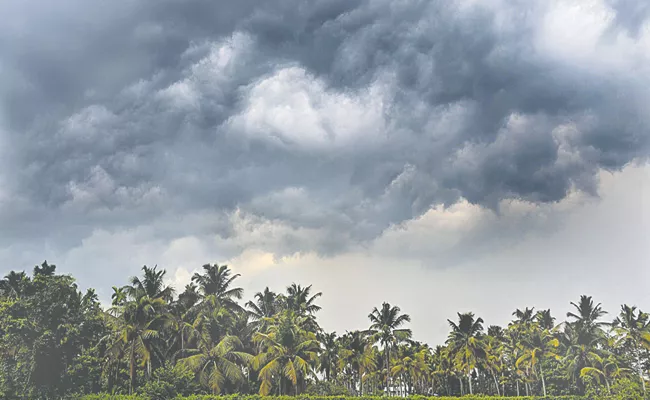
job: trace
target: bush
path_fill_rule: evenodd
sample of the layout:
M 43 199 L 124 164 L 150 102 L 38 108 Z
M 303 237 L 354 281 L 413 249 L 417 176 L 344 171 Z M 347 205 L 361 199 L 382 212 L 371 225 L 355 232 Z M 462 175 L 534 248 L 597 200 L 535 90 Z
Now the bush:
M 156 370 L 152 379 L 145 384 L 140 393 L 150 400 L 163 400 L 172 399 L 181 396 L 185 396 L 200 392 L 200 389 L 196 383 L 194 373 L 181 365 L 182 364 L 178 364 L 173 367 L 167 366 Z
M 349 396 L 350 394 L 349 390 L 345 387 L 331 382 L 323 381 L 318 382 L 309 384 L 306 391 L 308 395 L 315 396 Z
M 320 396 L 316 395 L 312 396 L 308 395 L 290 396 L 273 396 L 245 395 L 236 394 L 238 395 L 217 396 L 211 395 L 191 395 L 183 397 L 164 397 L 165 399 L 188 400 L 385 400 L 389 398 L 378 396 L 362 396 L 358 397 L 346 396 Z M 476 395 L 470 396 L 462 396 L 462 400 L 628 400 L 641 399 L 641 397 L 619 397 L 615 396 L 597 397 L 565 396 L 558 396 L 536 397 L 530 396 L 512 397 Z M 106 394 L 84 396 L 79 400 L 149 400 L 149 396 L 114 396 Z M 458 400 L 460 397 L 441 397 L 411 396 L 406 400 Z M 394 399 L 403 399 L 397 397 Z

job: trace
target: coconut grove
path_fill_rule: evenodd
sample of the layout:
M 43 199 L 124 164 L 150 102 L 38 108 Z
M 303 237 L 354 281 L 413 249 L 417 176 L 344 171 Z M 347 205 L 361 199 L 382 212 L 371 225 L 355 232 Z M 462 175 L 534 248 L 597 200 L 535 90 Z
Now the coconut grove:
M 237 285 L 238 274 L 226 265 L 205 264 L 182 291 L 165 285 L 165 269 L 143 266 L 140 276 L 124 277 L 124 286 L 113 288 L 110 306 L 102 307 L 94 289 L 81 292 L 72 276 L 57 273 L 56 266 L 45 262 L 28 272 L 11 271 L 0 282 L 0 399 L 120 398 L 147 399 L 271 396 L 323 397 L 328 396 L 479 396 L 483 398 L 523 397 L 632 399 L 645 397 L 650 359 L 650 316 L 634 305 L 622 303 L 617 310 L 605 310 L 594 297 L 577 294 L 567 315 L 556 315 L 552 310 L 523 307 L 502 312 L 513 315 L 507 326 L 491 325 L 473 312 L 458 312 L 456 318 L 448 320 L 449 334 L 445 343 L 423 343 L 412 339 L 409 313 L 396 304 L 380 303 L 365 316 L 367 330 L 328 333 L 319 326 L 319 293 L 316 287 L 293 284 L 249 294 Z

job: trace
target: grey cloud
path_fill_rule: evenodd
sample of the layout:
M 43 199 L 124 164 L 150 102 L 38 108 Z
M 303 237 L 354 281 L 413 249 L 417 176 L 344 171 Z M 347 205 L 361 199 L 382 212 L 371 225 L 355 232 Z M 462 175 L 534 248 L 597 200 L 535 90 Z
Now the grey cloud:
M 599 70 L 590 59 L 564 60 L 539 49 L 538 36 L 551 3 L 523 1 L 469 5 L 463 2 L 375 1 L 202 1 L 116 2 L 97 9 L 84 2 L 68 0 L 55 7 L 46 1 L 11 2 L 0 30 L 3 76 L 0 80 L 0 97 L 4 132 L 0 175 L 8 193 L 0 209 L 0 245 L 19 238 L 51 241 L 65 248 L 79 243 L 95 229 L 125 229 L 141 225 L 168 226 L 184 215 L 210 214 L 215 224 L 179 226 L 179 230 L 229 236 L 237 232 L 228 222 L 239 212 L 260 223 L 273 222 L 314 235 L 313 241 L 285 234 L 274 252 L 311 251 L 330 253 L 378 237 L 387 227 L 418 217 L 436 204 L 452 205 L 462 198 L 493 209 L 505 198 L 541 203 L 560 201 L 574 188 L 596 193 L 598 169 L 616 170 L 648 155 L 647 91 L 647 60 L 632 55 L 628 65 L 642 65 L 637 70 Z M 646 14 L 628 12 L 644 2 L 609 2 L 616 17 L 611 26 L 630 32 L 629 44 L 639 39 Z

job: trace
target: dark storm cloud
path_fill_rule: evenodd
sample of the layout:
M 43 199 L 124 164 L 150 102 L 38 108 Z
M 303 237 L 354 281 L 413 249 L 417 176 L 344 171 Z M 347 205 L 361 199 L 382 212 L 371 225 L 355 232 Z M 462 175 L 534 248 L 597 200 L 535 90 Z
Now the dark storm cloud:
M 22 238 L 47 238 L 65 247 L 77 243 L 93 229 L 117 229 L 173 221 L 184 215 L 206 213 L 215 219 L 203 225 L 171 225 L 188 234 L 236 234 L 229 221 L 236 211 L 253 221 L 278 223 L 296 230 L 321 231 L 312 242 L 287 235 L 282 251 L 337 251 L 353 243 L 374 239 L 387 227 L 420 216 L 436 204 L 452 205 L 461 198 L 496 209 L 504 198 L 546 203 L 562 200 L 572 188 L 595 192 L 597 171 L 602 168 L 615 170 L 648 154 L 647 60 L 635 52 L 602 53 L 594 49 L 587 58 L 567 59 L 540 48 L 540 29 L 555 2 L 515 2 L 383 1 L 200 1 L 163 0 L 155 2 L 121 1 L 97 5 L 75 1 L 10 1 L 0 20 L 0 105 L 0 151 L 3 155 L 0 198 L 1 245 Z M 622 32 L 635 47 L 646 19 L 642 0 L 609 2 L 614 18 L 598 43 L 606 43 Z M 598 66 L 601 58 L 622 56 L 620 69 Z

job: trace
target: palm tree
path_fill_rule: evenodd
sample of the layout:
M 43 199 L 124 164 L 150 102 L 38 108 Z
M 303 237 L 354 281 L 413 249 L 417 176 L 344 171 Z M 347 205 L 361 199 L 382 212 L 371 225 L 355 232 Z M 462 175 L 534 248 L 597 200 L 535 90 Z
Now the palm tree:
M 496 374 L 502 373 L 505 367 L 504 358 L 504 344 L 506 340 L 505 331 L 500 326 L 492 325 L 487 330 L 488 334 L 485 341 L 485 348 L 486 354 L 485 365 L 486 369 L 490 372 L 494 381 L 497 396 L 501 395 L 499 388 L 499 381 Z
M 48 264 L 46 260 L 39 266 L 35 266 L 33 270 L 33 275 L 36 276 L 44 276 L 48 277 L 54 275 L 56 269 L 56 265 L 52 264 L 52 265 Z
M 152 299 L 160 298 L 167 302 L 171 301 L 175 290 L 170 286 L 165 285 L 164 280 L 166 274 L 166 270 L 157 270 L 157 266 L 150 268 L 145 265 L 142 267 L 143 275 L 142 279 L 136 276 L 130 278 L 131 285 L 124 288 L 124 289 L 129 296 L 134 299 L 138 299 L 141 297 L 146 296 Z
M 264 333 L 258 331 L 253 334 L 253 341 L 259 345 L 259 353 L 252 360 L 252 367 L 259 372 L 261 383 L 259 391 L 260 395 L 268 395 L 271 390 L 273 381 L 277 378 L 279 395 L 283 395 L 283 380 L 288 379 L 295 389 L 295 393 L 298 394 L 300 380 L 313 373 L 313 367 L 318 360 L 318 354 L 320 350 L 320 346 L 315 334 L 304 329 L 305 317 L 299 316 L 289 309 L 269 319 L 268 331 Z
M 535 317 L 538 324 L 540 328 L 545 330 L 549 330 L 549 331 L 555 327 L 555 319 L 556 318 L 552 317 L 550 309 L 545 309 L 547 310 L 542 310 L 538 311 Z
M 533 323 L 535 319 L 534 308 L 529 308 L 527 307 L 523 310 L 517 309 L 511 314 L 517 318 L 514 323 L 519 325 L 528 326 Z
M 285 299 L 286 307 L 301 316 L 312 315 L 321 309 L 321 307 L 315 304 L 316 299 L 322 296 L 322 292 L 318 292 L 312 295 L 311 294 L 312 285 L 304 287 L 298 284 L 294 283 L 286 288 L 287 293 Z
M 240 350 L 243 346 L 241 341 L 238 337 L 231 335 L 226 335 L 217 343 L 213 343 L 209 335 L 203 335 L 196 350 L 189 351 L 194 354 L 180 360 L 180 363 L 188 367 L 197 374 L 202 384 L 209 387 L 213 394 L 219 394 L 223 391 L 226 381 L 236 384 L 241 383 L 245 378 L 240 364 L 249 362 L 253 359 L 251 355 Z
M 264 330 L 264 324 L 266 319 L 272 317 L 278 313 L 280 309 L 280 301 L 278 295 L 267 287 L 266 287 L 263 292 L 259 292 L 254 295 L 254 301 L 248 301 L 246 304 L 247 312 L 253 321 L 253 328 L 257 330 Z
M 0 296 L 11 298 L 19 299 L 25 290 L 30 279 L 24 271 L 20 272 L 10 271 L 0 282 Z
M 641 359 L 641 353 L 643 349 L 650 349 L 650 315 L 639 310 L 634 306 L 631 307 L 623 304 L 619 316 L 614 320 L 613 325 L 615 333 L 620 337 L 624 344 L 630 348 L 635 359 L 636 369 L 642 384 L 645 397 L 646 392 L 645 379 L 643 372 L 643 363 Z
M 564 357 L 563 362 L 567 369 L 568 375 L 577 383 L 580 394 L 584 394 L 584 383 L 582 378 L 581 371 L 586 367 L 598 367 L 601 361 L 601 357 L 598 353 L 597 344 L 603 339 L 595 334 L 591 339 L 591 342 L 585 342 L 586 336 L 582 333 L 572 324 L 566 324 L 562 337 L 566 346 L 566 353 Z
M 330 382 L 332 378 L 336 379 L 337 371 L 337 365 L 339 358 L 339 351 L 341 350 L 336 332 L 330 333 L 321 333 L 316 336 L 321 344 L 322 348 L 319 359 L 319 366 L 320 372 L 324 373 L 326 381 Z
M 371 325 L 367 332 L 373 336 L 376 342 L 380 343 L 384 349 L 386 372 L 386 388 L 387 394 L 390 394 L 390 355 L 391 347 L 402 341 L 409 339 L 413 335 L 410 329 L 400 327 L 411 320 L 409 314 L 400 314 L 401 310 L 398 306 L 391 307 L 389 303 L 383 302 L 381 309 L 375 307 L 368 317 L 371 321 Z
M 166 304 L 162 298 L 151 298 L 147 296 L 141 296 L 140 298 L 127 302 L 122 305 L 115 306 L 108 310 L 106 316 L 111 331 L 105 339 L 109 342 L 107 352 L 107 363 L 111 364 L 120 359 L 123 355 L 127 355 L 129 362 L 129 393 L 133 394 L 136 383 L 136 364 L 139 358 L 139 367 L 149 366 L 153 350 L 153 341 L 160 336 L 160 328 L 164 315 L 163 310 Z
M 201 297 L 201 295 L 198 290 L 198 286 L 192 283 L 186 285 L 184 291 L 179 295 L 177 303 L 182 306 L 185 311 L 187 311 L 194 307 L 199 301 Z
M 124 305 L 124 304 L 127 300 L 128 296 L 125 287 L 119 287 L 113 286 L 112 288 L 113 292 L 111 296 L 112 304 L 112 306 L 119 306 Z
M 517 368 L 522 363 L 528 364 L 533 372 L 535 372 L 537 366 L 539 370 L 542 384 L 544 398 L 547 396 L 546 387 L 544 374 L 542 366 L 543 361 L 548 358 L 553 358 L 558 359 L 561 357 L 555 352 L 559 345 L 559 341 L 546 331 L 535 329 L 532 333 L 523 339 L 522 344 L 524 349 L 522 355 L 517 359 L 516 364 Z
M 354 376 L 356 376 L 358 383 L 358 388 L 354 388 L 356 383 L 353 383 L 351 388 L 363 395 L 363 384 L 365 372 L 375 367 L 375 361 L 373 349 L 371 344 L 367 337 L 366 332 L 359 331 L 347 332 L 341 339 L 342 344 L 340 352 L 340 359 L 339 363 L 342 368 L 349 368 L 349 375 L 354 382 Z
M 475 319 L 473 313 L 470 312 L 466 313 L 458 313 L 459 322 L 457 324 L 450 320 L 448 322 L 451 328 L 447 342 L 454 357 L 456 365 L 465 373 L 468 379 L 470 394 L 473 394 L 471 373 L 476 367 L 479 360 L 486 356 L 485 345 L 481 339 L 483 328 L 482 324 L 484 321 L 480 317 Z
M 203 274 L 196 273 L 191 277 L 192 281 L 198 284 L 200 291 L 205 299 L 212 303 L 218 303 L 223 304 L 229 311 L 241 311 L 241 306 L 236 302 L 243 297 L 243 289 L 239 287 L 232 287 L 234 280 L 241 276 L 237 274 L 232 275 L 232 271 L 225 265 L 220 266 L 217 264 L 206 264 L 202 266 L 203 270 Z
M 578 336 L 578 343 L 588 345 L 593 344 L 595 339 L 599 338 L 603 338 L 602 326 L 607 324 L 597 320 L 601 317 L 608 313 L 603 310 L 600 303 L 595 305 L 591 296 L 582 295 L 578 304 L 571 302 L 570 304 L 576 309 L 576 313 L 572 312 L 567 312 L 567 317 L 574 319 L 568 324 L 572 324 Z
M 621 368 L 615 358 L 610 355 L 604 359 L 594 354 L 593 359 L 597 364 L 595 366 L 582 368 L 580 372 L 580 377 L 583 378 L 589 376 L 594 378 L 599 381 L 602 379 L 605 383 L 608 393 L 611 394 L 610 381 L 625 374 L 630 371 L 626 368 Z

